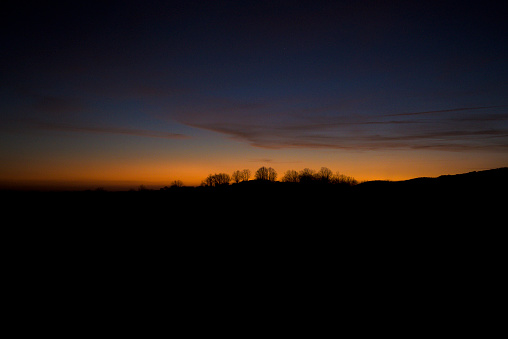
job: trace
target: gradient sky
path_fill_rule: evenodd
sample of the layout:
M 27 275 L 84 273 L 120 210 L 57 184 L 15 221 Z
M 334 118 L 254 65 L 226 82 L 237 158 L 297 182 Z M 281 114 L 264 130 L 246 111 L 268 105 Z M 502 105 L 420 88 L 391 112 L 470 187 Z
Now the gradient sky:
M 197 185 L 210 173 L 271 166 L 282 176 L 284 170 L 327 167 L 362 180 L 381 179 L 398 180 L 421 176 L 434 176 L 508 166 L 508 6 L 502 1 L 311 1 L 118 1 L 17 4 L 1 10 L 0 89 L 0 183 L 39 185 L 47 184 L 107 186 L 118 185 L 166 185 L 177 178 L 187 185 Z

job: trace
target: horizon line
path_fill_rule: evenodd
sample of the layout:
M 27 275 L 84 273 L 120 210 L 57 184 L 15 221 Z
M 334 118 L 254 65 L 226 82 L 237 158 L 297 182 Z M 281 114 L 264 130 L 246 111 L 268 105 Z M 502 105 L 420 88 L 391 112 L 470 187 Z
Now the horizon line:
M 28 192 L 32 191 L 41 192 L 77 192 L 98 190 L 100 189 L 110 192 L 125 192 L 134 190 L 138 190 L 143 187 L 152 190 L 157 190 L 166 187 L 170 187 L 172 180 L 157 181 L 135 180 L 72 180 L 66 179 L 62 180 L 56 179 L 36 179 L 18 180 L 0 179 L 0 191 L 11 191 Z M 508 169 L 507 165 L 502 167 L 482 169 L 465 172 L 449 174 L 442 174 L 438 176 L 421 176 L 395 180 L 389 179 L 377 179 L 359 180 L 359 183 L 378 181 L 399 182 L 422 178 L 437 178 L 443 176 L 450 176 L 494 170 Z M 202 185 L 185 185 L 182 187 L 193 188 L 199 187 Z M 252 179 L 247 182 L 259 181 L 257 179 Z M 280 180 L 276 180 L 272 182 L 283 182 Z M 234 185 L 235 183 L 227 184 Z

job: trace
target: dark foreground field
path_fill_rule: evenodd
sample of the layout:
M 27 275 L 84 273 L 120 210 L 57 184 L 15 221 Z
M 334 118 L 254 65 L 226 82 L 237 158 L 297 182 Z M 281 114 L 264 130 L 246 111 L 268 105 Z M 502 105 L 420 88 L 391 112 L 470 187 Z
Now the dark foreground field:
M 59 317 L 72 325 L 78 311 L 111 321 L 111 316 L 129 313 L 139 319 L 142 313 L 157 320 L 166 315 L 161 309 L 171 311 L 171 318 L 193 329 L 196 311 L 209 317 L 223 307 L 235 310 L 228 317 L 243 326 L 237 309 L 260 310 L 280 321 L 280 309 L 294 310 L 309 317 L 308 313 L 335 324 L 337 315 L 361 330 L 366 327 L 364 319 L 367 313 L 375 319 L 391 318 L 376 325 L 376 332 L 389 324 L 400 331 L 417 331 L 444 323 L 476 331 L 463 321 L 472 314 L 476 325 L 486 314 L 490 322 L 500 320 L 498 312 L 488 313 L 504 288 L 504 270 L 508 168 L 430 179 L 416 179 L 403 182 L 368 182 L 355 186 L 311 185 L 253 182 L 218 188 L 178 188 L 162 191 L 116 192 L 2 192 L 3 216 L 2 230 L 6 291 L 17 298 L 15 307 L 40 314 L 48 313 L 47 304 L 64 311 Z

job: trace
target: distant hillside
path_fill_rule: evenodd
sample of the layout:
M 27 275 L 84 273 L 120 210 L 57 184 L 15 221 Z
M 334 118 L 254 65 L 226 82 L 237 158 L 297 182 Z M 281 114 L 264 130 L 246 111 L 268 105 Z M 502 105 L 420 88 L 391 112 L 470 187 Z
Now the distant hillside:
M 413 201 L 423 202 L 427 203 L 432 202 L 442 203 L 474 201 L 481 203 L 492 202 L 498 204 L 506 203 L 506 193 L 508 189 L 508 167 L 502 168 L 451 175 L 444 175 L 434 178 L 425 177 L 417 178 L 401 181 L 371 181 L 362 183 L 354 187 L 354 191 L 357 197 L 362 197 L 368 199 L 374 197 L 384 199 L 387 201 L 396 201 L 409 204 Z
M 481 171 L 475 171 L 461 174 L 449 175 L 444 175 L 437 177 L 422 177 L 399 181 L 385 181 L 381 180 L 369 181 L 360 184 L 357 186 L 382 186 L 395 185 L 399 186 L 404 185 L 456 185 L 460 184 L 471 185 L 502 184 L 508 184 L 508 167 L 501 168 Z
M 475 171 L 461 174 L 451 175 L 443 175 L 436 178 L 416 178 L 408 180 L 401 182 L 412 183 L 427 183 L 450 184 L 479 184 L 481 185 L 498 183 L 496 184 L 506 183 L 508 180 L 508 167 L 502 167 L 504 168 L 493 169 L 481 171 Z

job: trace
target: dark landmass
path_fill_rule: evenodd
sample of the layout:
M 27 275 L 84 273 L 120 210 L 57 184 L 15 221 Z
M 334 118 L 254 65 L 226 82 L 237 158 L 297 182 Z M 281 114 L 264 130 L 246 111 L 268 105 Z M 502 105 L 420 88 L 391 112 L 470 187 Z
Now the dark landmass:
M 147 190 L 110 192 L 102 190 L 67 192 L 28 192 L 2 191 L 1 195 L 8 211 L 16 211 L 19 215 L 29 218 L 37 215 L 56 220 L 63 216 L 70 222 L 93 218 L 98 222 L 106 221 L 114 223 L 118 220 L 152 220 L 158 218 L 177 223 L 192 222 L 198 220 L 209 222 L 220 221 L 266 219 L 273 223 L 297 222 L 301 218 L 316 219 L 339 219 L 342 224 L 350 217 L 357 221 L 361 217 L 373 219 L 390 215 L 395 217 L 410 213 L 443 213 L 448 216 L 452 210 L 463 209 L 459 214 L 471 213 L 465 208 L 488 209 L 491 213 L 505 208 L 508 183 L 508 167 L 455 175 L 445 175 L 435 178 L 418 178 L 402 181 L 369 181 L 357 185 L 337 184 L 327 184 L 319 182 L 303 183 L 294 183 L 253 180 L 216 187 L 175 187 L 158 190 Z M 418 222 L 416 218 L 408 218 L 408 222 Z
M 473 201 L 480 201 L 485 198 L 502 199 L 504 193 L 508 185 L 508 168 L 495 169 L 454 175 L 445 175 L 434 178 L 424 177 L 401 181 L 375 181 L 365 182 L 355 187 L 358 194 L 378 194 L 383 193 L 393 197 L 399 194 L 417 199 L 424 198 L 433 198 L 441 201 L 447 197 L 461 200 L 470 199 Z
M 189 290 L 211 296 L 218 286 L 242 289 L 246 283 L 272 288 L 274 281 L 284 281 L 283 290 L 290 288 L 297 281 L 305 288 L 313 285 L 318 292 L 326 285 L 326 294 L 340 286 L 347 294 L 371 297 L 386 296 L 392 298 L 393 290 L 412 302 L 416 295 L 424 299 L 444 294 L 449 303 L 464 303 L 464 295 L 484 283 L 486 292 L 501 280 L 505 245 L 508 167 L 487 171 L 395 182 L 377 181 L 362 183 L 354 186 L 251 181 L 219 187 L 177 187 L 166 190 L 144 190 L 128 192 L 87 191 L 77 192 L 2 192 L 4 242 L 7 246 L 7 262 L 13 269 L 15 281 L 27 291 L 43 294 L 48 290 L 67 288 L 73 293 L 109 294 L 131 284 L 129 291 L 120 292 L 120 300 L 142 285 L 148 293 L 155 287 L 176 286 L 177 291 Z

